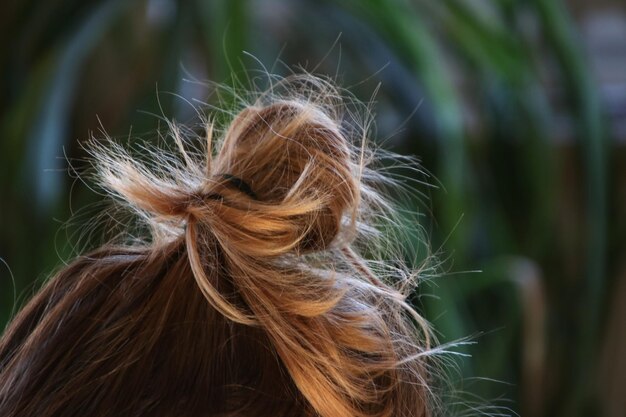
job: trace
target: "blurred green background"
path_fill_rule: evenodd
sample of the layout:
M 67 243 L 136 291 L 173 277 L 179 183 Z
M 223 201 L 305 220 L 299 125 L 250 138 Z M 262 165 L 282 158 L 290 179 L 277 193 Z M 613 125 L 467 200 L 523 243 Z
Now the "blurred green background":
M 165 115 L 183 121 L 193 116 L 191 107 L 178 97 L 211 102 L 207 88 L 183 79 L 194 78 L 230 83 L 234 72 L 245 86 L 247 75 L 262 75 L 263 65 L 276 74 L 287 74 L 297 66 L 333 77 L 366 102 L 379 83 L 383 83 L 375 99 L 377 134 L 386 149 L 419 157 L 438 189 L 427 189 L 429 203 L 418 202 L 433 248 L 442 248 L 444 274 L 425 287 L 421 307 L 443 342 L 471 336 L 475 344 L 458 348 L 472 357 L 458 359 L 449 376 L 459 391 L 450 408 L 460 414 L 543 416 L 626 416 L 626 221 L 626 19 L 626 5 L 621 1 L 543 0 L 247 0 L 49 1 L 8 0 L 0 5 L 0 260 L 0 326 L 48 274 L 77 251 L 65 224 L 73 217 L 79 225 L 97 220 L 99 196 L 73 175 L 67 163 L 86 157 L 78 144 L 103 128 L 114 137 L 144 136 L 158 127 L 159 99 Z M 74 211 L 91 203 L 85 215 L 72 217 Z

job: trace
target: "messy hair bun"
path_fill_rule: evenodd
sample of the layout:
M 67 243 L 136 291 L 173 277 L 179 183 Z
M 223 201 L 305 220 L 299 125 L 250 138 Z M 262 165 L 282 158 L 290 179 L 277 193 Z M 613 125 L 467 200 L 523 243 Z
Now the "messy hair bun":
M 378 219 L 389 215 L 389 206 L 369 182 L 382 177 L 366 166 L 371 156 L 346 113 L 338 92 L 330 83 L 310 76 L 288 78 L 277 88 L 263 94 L 234 116 L 217 141 L 212 123 L 205 122 L 205 145 L 193 144 L 196 133 L 169 121 L 169 126 L 178 156 L 154 148 L 143 163 L 113 141 L 94 141 L 90 148 L 103 186 L 135 210 L 151 227 L 151 236 L 141 245 L 109 245 L 79 258 L 58 273 L 16 317 L 0 341 L 0 414 L 8 416 L 96 415 L 275 416 L 427 416 L 431 407 L 427 375 L 428 331 L 422 319 L 405 301 L 413 281 L 395 259 L 372 259 L 380 264 L 394 261 L 393 280 L 375 273 L 354 248 L 367 248 L 373 256 L 383 254 Z

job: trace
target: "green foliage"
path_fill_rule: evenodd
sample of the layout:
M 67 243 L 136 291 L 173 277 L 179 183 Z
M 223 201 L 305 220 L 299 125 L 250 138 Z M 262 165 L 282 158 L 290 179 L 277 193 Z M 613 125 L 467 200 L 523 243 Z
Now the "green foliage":
M 500 395 L 507 400 L 498 404 L 526 415 L 598 416 L 602 410 L 595 405 L 600 388 L 592 387 L 598 362 L 608 272 L 607 244 L 618 239 L 608 222 L 608 140 L 599 99 L 571 19 L 560 0 L 503 0 L 486 2 L 385 0 L 265 1 L 177 1 L 171 0 L 86 2 L 59 0 L 4 6 L 12 17 L 3 40 L 3 88 L 0 149 L 2 186 L 0 256 L 11 269 L 0 267 L 0 322 L 7 322 L 15 307 L 14 290 L 26 300 L 35 281 L 78 251 L 72 227 L 60 227 L 76 208 L 93 203 L 98 197 L 75 178 L 65 159 L 80 166 L 84 156 L 78 143 L 103 127 L 115 136 L 141 135 L 154 129 L 160 115 L 189 118 L 191 109 L 184 100 L 214 103 L 208 88 L 180 80 L 196 77 L 242 87 L 260 82 L 262 65 L 283 74 L 299 65 L 319 73 L 335 75 L 365 101 L 380 80 L 384 83 L 377 96 L 379 132 L 399 152 L 422 156 L 424 166 L 442 187 L 433 192 L 426 228 L 433 245 L 443 253 L 443 276 L 426 285 L 420 303 L 444 342 L 473 336 L 477 344 L 458 347 L 473 357 L 457 362 L 459 375 L 450 378 L 463 380 L 466 405 L 480 395 L 479 405 Z M 90 223 L 100 205 L 75 218 L 77 224 Z M 478 378 L 498 379 L 511 384 L 475 383 Z M 564 133 L 556 119 L 568 121 L 572 128 Z M 392 135 L 407 116 L 404 130 Z M 554 98 L 554 90 L 562 91 L 563 101 Z

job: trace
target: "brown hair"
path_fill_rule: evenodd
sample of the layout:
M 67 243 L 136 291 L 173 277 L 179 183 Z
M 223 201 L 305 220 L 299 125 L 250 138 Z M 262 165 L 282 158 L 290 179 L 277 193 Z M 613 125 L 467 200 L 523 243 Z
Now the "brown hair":
M 90 143 L 102 185 L 132 207 L 152 232 L 147 240 L 107 245 L 76 259 L 57 273 L 13 319 L 0 341 L 0 416 L 94 416 L 109 415 L 156 416 L 427 416 L 431 408 L 427 356 L 429 352 L 428 328 L 405 299 L 415 285 L 415 275 L 400 264 L 383 229 L 393 207 L 376 191 L 375 182 L 385 177 L 369 168 L 373 156 L 331 83 L 309 76 L 283 79 L 281 93 L 272 88 L 236 115 L 215 146 L 212 123 L 205 123 L 206 142 L 200 152 L 189 149 L 192 132 L 170 121 L 169 130 L 178 149 L 177 155 L 148 148 L 148 162 L 141 162 L 112 141 Z

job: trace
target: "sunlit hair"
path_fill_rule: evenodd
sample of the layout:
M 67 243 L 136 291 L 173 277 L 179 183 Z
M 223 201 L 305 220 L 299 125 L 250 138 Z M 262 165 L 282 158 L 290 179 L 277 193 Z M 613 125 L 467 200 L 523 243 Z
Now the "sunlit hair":
M 112 140 L 93 141 L 89 146 L 103 188 L 136 212 L 139 223 L 149 226 L 147 237 L 105 246 L 81 256 L 59 271 L 12 320 L 0 341 L 0 416 L 322 416 L 326 417 L 429 416 L 432 408 L 428 326 L 407 301 L 420 276 L 406 267 L 393 237 L 395 209 L 379 191 L 394 182 L 372 167 L 377 155 L 366 142 L 367 131 L 341 99 L 341 94 L 328 82 L 308 75 L 289 77 L 248 103 L 221 132 L 206 120 L 202 134 L 169 121 L 169 132 L 177 152 L 145 147 L 139 158 Z

